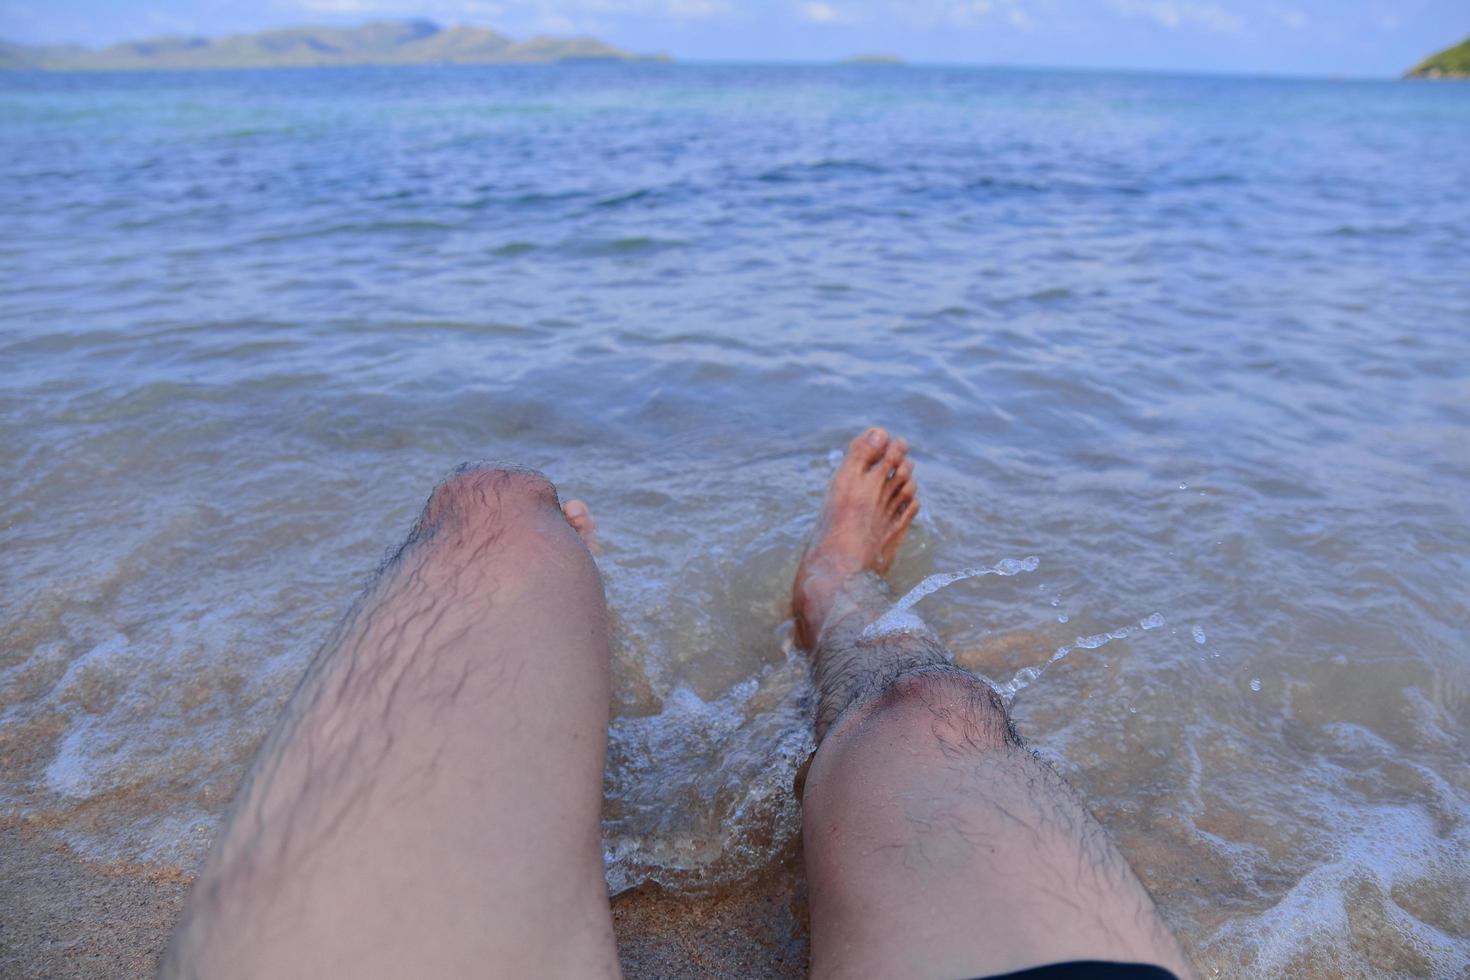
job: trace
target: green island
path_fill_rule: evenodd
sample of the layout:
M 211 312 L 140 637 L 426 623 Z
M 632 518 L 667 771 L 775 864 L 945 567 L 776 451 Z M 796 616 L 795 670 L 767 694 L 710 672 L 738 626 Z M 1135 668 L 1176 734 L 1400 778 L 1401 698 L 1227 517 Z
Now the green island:
M 1470 78 L 1470 37 L 1459 44 L 1439 52 L 1427 58 L 1404 74 L 1406 78 Z
M 163 36 L 92 49 L 76 45 L 30 46 L 0 40 L 0 69 L 65 70 L 200 69 L 436 64 L 540 63 L 585 60 L 667 60 L 667 56 L 646 56 L 627 52 L 590 37 L 565 38 L 538 36 L 518 41 L 490 28 L 467 26 L 442 27 L 427 19 L 370 22 L 356 27 L 297 27 L 211 38 L 199 36 Z

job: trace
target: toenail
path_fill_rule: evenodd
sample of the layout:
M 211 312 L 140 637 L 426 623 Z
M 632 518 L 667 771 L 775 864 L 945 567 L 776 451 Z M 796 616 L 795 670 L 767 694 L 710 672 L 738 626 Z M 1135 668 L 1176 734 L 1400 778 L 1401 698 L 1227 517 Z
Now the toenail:
M 875 428 L 869 430 L 866 436 L 866 440 L 870 445 L 877 446 L 881 445 L 883 441 L 881 431 Z

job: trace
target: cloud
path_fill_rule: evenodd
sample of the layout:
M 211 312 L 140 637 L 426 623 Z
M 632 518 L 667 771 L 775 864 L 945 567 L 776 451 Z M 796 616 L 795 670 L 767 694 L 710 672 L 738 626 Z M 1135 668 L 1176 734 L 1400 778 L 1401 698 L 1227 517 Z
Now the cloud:
M 813 0 L 803 3 L 799 9 L 801 18 L 811 23 L 824 24 L 833 24 L 842 23 L 845 19 L 841 13 L 832 5 L 821 0 Z
M 605 25 L 606 19 L 624 16 L 656 16 L 687 20 L 708 19 L 732 12 L 730 0 L 274 0 L 276 8 L 318 14 L 399 17 L 424 16 L 434 19 L 452 21 L 458 18 L 481 20 L 506 17 L 530 18 L 539 29 L 562 31 L 585 29 L 594 25 Z
M 386 8 L 377 0 L 298 0 L 290 5 L 311 13 L 341 14 L 378 13 Z
M 1114 0 L 1113 8 L 1125 16 L 1152 20 L 1163 27 L 1173 30 L 1183 27 L 1201 27 L 1212 33 L 1227 34 L 1239 33 L 1244 25 L 1240 17 L 1216 5 L 1209 3 L 1183 2 L 1176 0 Z
M 730 12 L 730 5 L 722 0 L 669 0 L 665 5 L 665 11 L 671 16 L 687 19 L 700 19 L 719 16 Z
M 720 15 L 731 12 L 731 6 L 728 0 L 542 0 L 531 2 L 511 0 L 514 6 L 539 8 L 545 13 L 565 12 L 569 16 L 578 13 L 590 13 L 607 16 L 640 15 L 669 16 L 680 18 L 698 19 Z
M 276 0 L 275 7 L 288 10 L 296 10 L 312 14 L 354 15 L 395 17 L 422 16 L 433 18 L 474 17 L 481 18 L 500 15 L 506 11 L 506 4 L 484 0 Z
M 882 4 L 884 20 L 923 30 L 955 28 L 968 29 L 984 25 L 1008 25 L 1019 30 L 1030 30 L 1055 12 L 1056 4 L 1045 0 L 886 0 Z
M 1303 11 L 1290 8 L 1270 8 L 1268 12 L 1272 17 L 1291 30 L 1304 30 L 1308 23 L 1308 17 Z

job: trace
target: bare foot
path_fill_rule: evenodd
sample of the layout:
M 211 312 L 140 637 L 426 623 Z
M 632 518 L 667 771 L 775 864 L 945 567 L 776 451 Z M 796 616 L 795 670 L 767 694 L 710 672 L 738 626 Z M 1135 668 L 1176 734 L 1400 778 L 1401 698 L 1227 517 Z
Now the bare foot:
M 562 508 L 565 518 L 582 539 L 589 551 L 595 555 L 600 554 L 601 546 L 596 534 L 596 524 L 588 506 L 578 498 L 566 502 Z
M 891 563 L 918 509 L 912 459 L 907 457 L 907 443 L 879 428 L 871 428 L 854 439 L 831 481 L 812 540 L 805 551 L 795 579 L 793 601 L 797 627 L 797 641 L 804 649 L 812 648 L 837 594 L 849 578 L 865 569 L 883 575 Z

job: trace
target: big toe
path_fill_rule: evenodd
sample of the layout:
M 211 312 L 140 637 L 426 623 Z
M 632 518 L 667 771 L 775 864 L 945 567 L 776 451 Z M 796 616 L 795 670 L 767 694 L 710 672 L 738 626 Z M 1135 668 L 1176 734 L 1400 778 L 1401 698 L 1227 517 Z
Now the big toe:
M 856 437 L 850 444 L 846 460 L 866 470 L 879 461 L 890 444 L 889 434 L 882 427 L 871 427 Z

